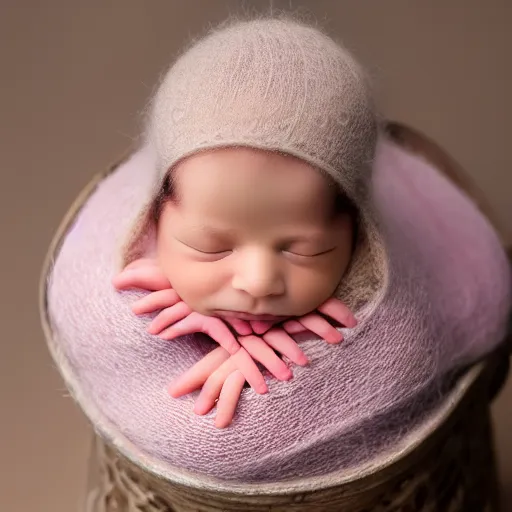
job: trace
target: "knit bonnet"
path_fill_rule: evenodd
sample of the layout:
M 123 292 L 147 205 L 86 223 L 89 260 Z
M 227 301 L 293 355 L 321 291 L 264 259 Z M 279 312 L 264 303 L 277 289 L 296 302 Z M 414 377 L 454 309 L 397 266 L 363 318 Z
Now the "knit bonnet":
M 371 173 L 377 138 L 377 119 L 365 73 L 347 50 L 316 28 L 294 21 L 282 19 L 260 19 L 247 22 L 237 22 L 210 32 L 181 55 L 165 75 L 149 107 L 146 134 L 148 144 L 153 148 L 156 156 L 156 178 L 152 196 L 131 232 L 124 254 L 124 264 L 140 256 L 153 221 L 148 214 L 151 205 L 161 189 L 166 176 L 181 159 L 198 152 L 221 147 L 248 147 L 285 153 L 302 159 L 330 177 L 356 205 L 359 211 L 359 235 L 353 260 L 348 272 L 340 285 L 337 295 L 355 309 L 360 309 L 381 295 L 386 279 L 386 261 L 384 247 L 372 212 L 371 195 Z

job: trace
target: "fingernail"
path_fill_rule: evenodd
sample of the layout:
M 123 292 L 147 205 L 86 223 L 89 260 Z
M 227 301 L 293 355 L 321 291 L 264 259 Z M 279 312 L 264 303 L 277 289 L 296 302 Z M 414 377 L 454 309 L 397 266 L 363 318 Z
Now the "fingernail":
M 293 378 L 293 374 L 290 369 L 287 371 L 283 371 L 280 380 L 282 380 L 287 381 L 292 379 Z
M 198 399 L 195 404 L 193 410 L 195 414 L 200 415 L 205 415 L 208 411 L 205 406 L 207 405 L 206 403 L 199 398 Z
M 309 364 L 309 359 L 304 355 L 300 356 L 298 359 L 297 365 L 298 364 L 301 366 L 305 366 Z
M 166 330 L 160 332 L 156 331 L 153 332 L 154 335 L 159 337 L 159 338 L 164 340 L 167 341 L 174 339 L 174 335 L 173 332 L 168 329 L 164 329 Z
M 342 340 L 343 342 L 343 335 L 341 332 L 337 331 L 336 330 L 336 334 L 333 333 L 331 337 L 330 335 L 328 340 L 326 337 L 326 341 L 327 341 L 332 344 L 337 344 L 341 343 Z
M 256 393 L 260 394 L 264 394 L 268 393 L 268 388 L 266 384 L 263 384 L 259 386 L 257 387 L 259 388 L 255 389 Z

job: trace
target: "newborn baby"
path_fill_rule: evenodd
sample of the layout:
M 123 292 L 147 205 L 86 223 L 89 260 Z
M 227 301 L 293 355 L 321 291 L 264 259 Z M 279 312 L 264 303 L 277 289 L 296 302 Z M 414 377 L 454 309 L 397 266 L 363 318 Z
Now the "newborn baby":
M 97 185 L 83 205 L 53 259 L 47 301 L 55 356 L 72 392 L 102 434 L 131 457 L 157 462 L 161 476 L 172 478 L 183 470 L 238 482 L 273 482 L 358 468 L 386 450 L 396 450 L 417 425 L 429 421 L 445 398 L 454 374 L 492 351 L 503 340 L 510 303 L 510 275 L 508 262 L 497 235 L 474 205 L 432 166 L 392 143 L 383 132 L 363 70 L 346 49 L 315 28 L 282 19 L 266 19 L 230 24 L 208 34 L 185 51 L 165 75 L 148 109 L 146 136 L 140 149 Z M 201 389 L 193 415 L 192 391 Z M 216 421 L 214 426 L 211 413 L 217 400 Z
M 135 304 L 135 311 L 147 313 L 159 306 L 171 307 L 150 325 L 149 332 L 157 334 L 188 314 L 193 313 L 162 336 L 168 338 L 199 331 L 199 325 L 215 326 L 219 343 L 228 351 L 217 351 L 170 388 L 174 397 L 193 390 L 229 353 L 231 374 L 221 369 L 222 378 L 207 380 L 195 411 L 206 414 L 220 396 L 218 426 L 228 424 L 245 380 L 260 394 L 268 388 L 249 354 L 279 379 L 288 380 L 293 374 L 269 347 L 273 347 L 296 364 L 306 364 L 306 357 L 289 335 L 307 329 L 333 343 L 340 342 L 343 336 L 314 310 L 319 310 L 345 327 L 355 327 L 355 318 L 340 301 L 325 302 L 336 293 L 351 262 L 354 246 L 365 240 L 365 214 L 362 219 L 353 199 L 365 193 L 376 143 L 377 121 L 364 75 L 348 53 L 327 39 L 320 40 L 314 31 L 303 30 L 308 52 L 300 55 L 290 45 L 294 38 L 284 33 L 272 45 L 272 30 L 241 38 L 240 28 L 226 31 L 233 40 L 228 44 L 218 38 L 208 38 L 185 53 L 168 73 L 155 97 L 149 116 L 149 139 L 159 159 L 159 178 L 144 217 L 136 227 L 125 251 L 125 264 L 156 251 L 157 268 L 146 259 L 129 268 L 113 282 L 118 289 L 136 286 L 150 287 L 150 281 L 138 281 L 141 272 L 161 272 L 160 279 L 167 279 L 168 291 Z M 323 59 L 331 60 L 327 76 L 319 78 L 312 74 Z M 240 335 L 237 343 L 226 327 L 205 317 L 221 318 Z M 360 254 L 365 254 L 367 265 L 375 264 L 368 255 L 377 248 L 361 245 Z M 150 233 L 154 233 L 155 247 L 142 246 Z M 219 387 L 224 376 L 226 380 L 221 394 Z M 284 325 L 266 332 L 272 324 Z
M 278 378 L 286 381 L 292 373 L 267 345 L 288 356 L 291 361 L 304 365 L 307 357 L 286 333 L 295 334 L 306 328 L 333 343 L 341 342 L 343 335 L 320 316 L 308 314 L 316 309 L 352 328 L 356 321 L 340 301 L 328 301 L 338 286 L 350 262 L 356 230 L 356 211 L 349 199 L 341 194 L 333 181 L 306 162 L 280 153 L 239 147 L 204 151 L 181 162 L 167 175 L 162 189 L 151 206 L 157 233 L 157 260 L 136 260 L 113 283 L 120 289 L 136 286 L 163 289 L 136 302 L 133 309 L 140 314 L 167 307 L 150 325 L 148 331 L 168 339 L 200 330 L 199 325 L 212 325 L 211 317 L 221 318 L 238 331 L 240 344 Z M 219 347 L 170 388 L 174 397 L 193 391 L 206 382 L 195 409 L 200 415 L 209 412 L 219 397 L 216 425 L 225 426 L 231 421 L 235 405 L 245 382 L 245 376 L 237 370 L 237 362 L 249 381 L 255 376 L 256 390 L 266 391 L 265 382 L 258 379 L 259 373 L 239 351 L 230 358 L 229 350 Z M 232 337 L 228 329 L 216 323 L 207 331 L 223 345 Z M 186 315 L 186 321 L 167 327 Z M 268 329 L 283 322 L 283 329 Z M 264 336 L 245 336 L 253 331 Z M 191 310 L 201 314 L 192 316 Z

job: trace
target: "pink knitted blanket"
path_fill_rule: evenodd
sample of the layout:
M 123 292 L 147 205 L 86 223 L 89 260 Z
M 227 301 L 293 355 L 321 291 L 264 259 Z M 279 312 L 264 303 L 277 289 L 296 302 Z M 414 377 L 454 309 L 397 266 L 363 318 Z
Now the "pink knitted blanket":
M 469 200 L 427 163 L 386 141 L 381 143 L 374 166 L 374 192 L 390 260 L 390 282 L 381 304 L 352 331 L 345 333 L 346 341 L 338 347 L 308 338 L 301 345 L 312 364 L 304 368 L 294 368 L 294 379 L 289 382 L 271 381 L 269 395 L 260 396 L 245 388 L 234 424 L 226 430 L 215 429 L 211 415 L 200 417 L 193 415 L 193 396 L 172 400 L 165 390 L 170 380 L 191 366 L 212 348 L 212 342 L 198 335 L 167 343 L 144 332 L 147 321 L 134 316 L 128 307 L 138 292 L 119 294 L 111 287 L 111 279 L 118 269 L 120 246 L 151 188 L 152 155 L 143 148 L 101 182 L 78 215 L 55 259 L 48 285 L 48 308 L 57 349 L 72 371 L 66 378 L 81 397 L 80 404 L 88 414 L 93 409 L 116 427 L 118 438 L 127 438 L 140 449 L 170 466 L 238 482 L 277 481 L 299 476 L 311 476 L 349 468 L 376 456 L 385 447 L 389 448 L 426 417 L 447 390 L 449 374 L 492 350 L 502 340 L 510 304 L 510 278 L 508 262 L 494 231 Z M 102 423 L 95 417 L 96 426 L 102 434 Z

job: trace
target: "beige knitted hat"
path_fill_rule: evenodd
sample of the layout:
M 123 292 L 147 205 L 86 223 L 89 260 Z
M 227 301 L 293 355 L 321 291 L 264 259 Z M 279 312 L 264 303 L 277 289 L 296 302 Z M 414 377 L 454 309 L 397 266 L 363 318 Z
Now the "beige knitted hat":
M 374 223 L 369 199 L 370 175 L 377 137 L 377 120 L 365 74 L 349 52 L 317 29 L 291 20 L 263 19 L 236 23 L 212 32 L 181 55 L 165 76 L 150 106 L 147 131 L 148 143 L 154 147 L 157 160 L 157 177 L 153 196 L 161 189 L 163 179 L 178 161 L 201 150 L 230 146 L 245 146 L 283 152 L 303 159 L 329 175 L 358 206 L 361 212 L 361 234 L 353 264 L 338 293 L 352 306 L 359 310 L 382 288 L 386 268 L 382 244 Z M 147 210 L 142 213 L 125 252 L 125 263 L 140 256 L 141 248 L 151 228 Z

